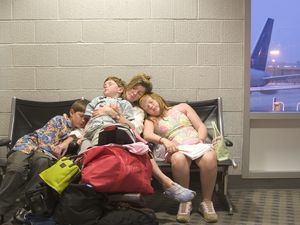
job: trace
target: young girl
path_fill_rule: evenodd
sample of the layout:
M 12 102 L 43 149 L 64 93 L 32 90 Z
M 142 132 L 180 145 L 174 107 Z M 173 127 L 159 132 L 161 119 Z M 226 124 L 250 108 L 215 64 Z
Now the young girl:
M 192 160 L 178 150 L 178 145 L 192 145 L 205 142 L 207 135 L 207 129 L 197 114 L 188 104 L 184 103 L 179 104 L 172 107 L 168 106 L 163 98 L 157 94 L 153 93 L 142 96 L 139 102 L 140 106 L 146 112 L 148 116 L 144 124 L 144 137 L 147 141 L 162 144 L 166 147 L 168 154 L 167 160 L 172 164 L 172 171 L 175 181 L 187 188 L 189 187 L 190 172 L 189 168 Z M 208 151 L 199 158 L 195 159 L 195 162 L 199 168 L 200 172 L 201 188 L 203 200 L 200 204 L 199 211 L 203 214 L 204 218 L 207 222 L 217 222 L 218 218 L 211 201 L 215 184 L 217 172 L 217 159 L 214 151 Z M 190 219 L 190 213 L 192 209 L 192 202 L 180 203 L 176 221 L 183 222 L 188 222 Z

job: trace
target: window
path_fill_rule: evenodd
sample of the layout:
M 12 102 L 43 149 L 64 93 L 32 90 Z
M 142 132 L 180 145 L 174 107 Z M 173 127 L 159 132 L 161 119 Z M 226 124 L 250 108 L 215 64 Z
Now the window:
M 250 112 L 300 112 L 300 31 L 299 27 L 300 17 L 299 11 L 300 5 L 300 1 L 296 0 L 282 1 L 284 0 L 251 0 L 251 70 L 250 93 Z

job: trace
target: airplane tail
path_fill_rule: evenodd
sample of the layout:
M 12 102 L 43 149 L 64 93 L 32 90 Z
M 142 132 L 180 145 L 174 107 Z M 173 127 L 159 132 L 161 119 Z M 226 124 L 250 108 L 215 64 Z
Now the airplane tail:
M 269 48 L 274 20 L 275 19 L 268 18 L 268 19 L 262 31 L 258 41 L 252 53 L 251 58 L 251 68 L 254 69 L 265 71 L 266 64 L 268 55 Z

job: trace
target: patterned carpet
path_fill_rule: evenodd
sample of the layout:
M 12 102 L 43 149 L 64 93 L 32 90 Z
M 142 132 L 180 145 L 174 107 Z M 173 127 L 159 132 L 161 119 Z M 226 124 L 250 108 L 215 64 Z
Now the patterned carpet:
M 221 203 L 217 196 L 214 197 L 214 203 L 216 211 L 219 217 L 219 221 L 215 225 L 300 225 L 300 184 L 298 180 L 293 180 L 289 181 L 285 180 L 284 183 L 293 188 L 283 187 L 282 182 L 276 183 L 276 188 L 265 187 L 268 182 L 260 183 L 260 181 L 254 181 L 255 185 L 247 184 L 246 188 L 241 186 L 230 190 L 231 199 L 234 209 L 233 215 L 229 215 L 227 210 Z M 159 225 L 177 225 L 181 223 L 176 222 L 176 216 L 179 203 L 167 198 L 163 195 L 159 185 L 154 185 L 156 192 L 154 195 L 145 197 L 147 207 L 154 209 L 159 220 Z M 187 225 L 202 225 L 207 224 L 202 217 L 197 211 L 201 197 L 199 193 L 193 201 L 193 212 L 192 210 L 191 220 Z M 5 215 L 9 218 L 9 215 Z
M 231 193 L 231 198 L 234 208 L 234 214 L 229 216 L 227 212 L 216 197 L 214 198 L 215 208 L 219 217 L 219 221 L 214 224 L 235 225 L 272 225 L 276 224 L 281 225 L 300 225 L 300 189 L 233 189 L 229 192 Z M 176 216 L 178 203 L 172 200 L 167 199 L 162 194 L 160 190 L 155 195 L 146 197 L 146 201 L 149 207 L 153 208 L 155 210 L 160 223 L 164 225 L 168 225 L 181 224 L 176 221 Z M 202 219 L 202 217 L 197 211 L 200 200 L 200 196 L 193 200 L 193 209 L 191 217 L 190 225 L 208 224 Z

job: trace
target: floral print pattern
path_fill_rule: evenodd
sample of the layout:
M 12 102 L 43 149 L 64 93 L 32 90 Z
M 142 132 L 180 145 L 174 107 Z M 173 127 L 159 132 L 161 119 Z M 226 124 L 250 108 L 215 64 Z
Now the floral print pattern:
M 27 154 L 31 154 L 34 151 L 38 150 L 42 151 L 51 152 L 54 147 L 64 141 L 68 136 L 72 130 L 72 125 L 70 120 L 66 114 L 62 115 L 64 116 L 59 115 L 54 117 L 47 122 L 42 128 L 38 129 L 31 133 L 25 135 L 18 140 L 14 146 L 12 150 L 17 151 L 21 151 Z
M 182 112 L 176 109 L 173 108 L 169 110 L 168 115 L 160 119 L 159 119 L 157 128 L 155 129 L 155 133 L 172 141 L 177 145 L 192 144 L 198 143 L 199 142 L 198 133 L 194 128 L 191 123 L 188 117 Z

